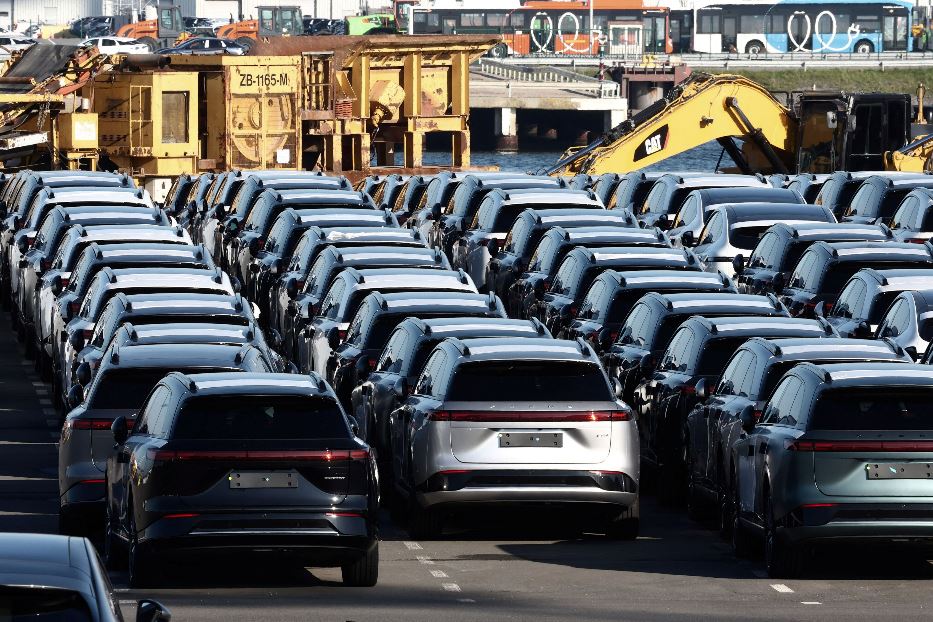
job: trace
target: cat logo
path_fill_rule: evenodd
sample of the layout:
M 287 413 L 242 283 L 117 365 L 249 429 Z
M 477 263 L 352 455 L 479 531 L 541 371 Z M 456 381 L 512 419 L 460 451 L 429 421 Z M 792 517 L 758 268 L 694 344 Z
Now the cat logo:
M 635 150 L 633 160 L 636 162 L 661 151 L 666 147 L 668 138 L 668 125 L 664 125 L 639 144 Z

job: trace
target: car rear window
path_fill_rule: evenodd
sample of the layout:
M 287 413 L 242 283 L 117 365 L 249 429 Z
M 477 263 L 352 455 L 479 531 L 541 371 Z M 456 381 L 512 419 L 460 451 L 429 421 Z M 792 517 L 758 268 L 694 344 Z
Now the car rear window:
M 749 337 L 744 335 L 743 337 L 725 338 L 709 340 L 702 349 L 696 369 L 696 374 L 701 375 L 717 375 L 722 373 L 729 359 L 735 352 Z
M 3 587 L 0 591 L 0 608 L 4 613 L 3 620 L 22 621 L 28 620 L 40 622 L 45 621 L 66 622 L 89 622 L 94 619 L 85 600 L 80 593 L 71 590 Z
M 290 440 L 314 439 L 350 438 L 351 434 L 343 414 L 334 400 L 315 396 L 253 396 L 232 395 L 193 397 L 186 401 L 177 418 L 171 438 L 188 440 L 201 439 L 221 440 L 226 439 L 261 440 L 286 439 Z
M 179 371 L 183 373 L 208 373 L 238 371 L 230 368 L 203 368 L 187 369 L 175 366 L 171 368 L 155 368 L 110 369 L 105 370 L 97 383 L 90 400 L 89 407 L 95 409 L 137 409 L 141 407 L 148 395 L 159 381 L 172 371 Z
M 753 250 L 757 245 L 759 241 L 764 234 L 770 227 L 771 223 L 765 225 L 741 226 L 734 226 L 731 230 L 729 236 L 731 244 L 737 248 L 744 250 Z
M 457 369 L 446 398 L 451 401 L 559 401 L 597 401 L 613 399 L 601 370 L 597 365 L 564 361 L 496 361 L 489 362 L 465 363 Z
M 878 388 L 834 389 L 826 390 L 821 393 L 812 412 L 809 429 L 820 430 L 933 430 L 933 389 L 883 386 Z

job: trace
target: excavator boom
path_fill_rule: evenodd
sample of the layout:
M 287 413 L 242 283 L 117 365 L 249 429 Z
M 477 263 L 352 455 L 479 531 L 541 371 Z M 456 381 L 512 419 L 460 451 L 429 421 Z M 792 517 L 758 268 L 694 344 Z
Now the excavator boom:
M 676 87 L 668 96 L 614 128 L 590 145 L 569 150 L 547 173 L 551 175 L 621 173 L 643 168 L 713 140 L 718 140 L 745 172 L 768 170 L 776 172 L 787 172 L 794 169 L 797 121 L 792 112 L 775 99 L 768 90 L 743 76 L 696 73 Z

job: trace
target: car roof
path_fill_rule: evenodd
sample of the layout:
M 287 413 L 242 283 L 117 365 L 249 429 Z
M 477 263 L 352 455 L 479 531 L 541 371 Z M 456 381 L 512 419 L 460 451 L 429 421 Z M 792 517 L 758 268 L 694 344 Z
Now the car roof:
M 911 269 L 901 268 L 888 269 L 862 268 L 852 277 L 870 278 L 878 283 L 882 289 L 918 289 L 925 285 L 933 285 L 933 269 L 915 268 Z
M 149 268 L 123 268 L 115 269 L 104 266 L 95 278 L 106 279 L 112 284 L 123 284 L 144 283 L 175 285 L 181 286 L 187 284 L 201 283 L 202 284 L 209 283 L 216 285 L 218 289 L 227 281 L 226 275 L 218 269 L 176 268 L 153 267 Z
M 637 265 L 646 263 L 665 262 L 669 265 L 694 265 L 698 262 L 691 252 L 680 249 L 661 247 L 638 247 L 577 247 L 571 253 L 583 256 L 585 260 L 593 264 L 623 265 L 630 264 Z
M 330 246 L 321 251 L 321 255 L 328 253 L 334 256 L 337 261 L 344 264 L 360 263 L 388 259 L 410 259 L 415 263 L 419 259 L 426 262 L 441 265 L 444 258 L 442 253 L 437 249 L 419 246 L 360 246 L 338 247 Z
M 759 295 L 711 292 L 692 292 L 688 293 L 670 294 L 649 293 L 639 300 L 646 302 L 653 302 L 660 305 L 671 312 L 681 314 L 697 314 L 701 315 L 705 312 L 730 313 L 733 309 L 735 314 L 746 313 L 767 314 L 782 313 L 784 308 L 776 297 Z
M 201 311 L 205 314 L 218 315 L 238 315 L 244 313 L 244 308 L 248 312 L 250 307 L 239 295 L 188 293 L 160 293 L 128 294 L 121 292 L 114 299 L 122 301 L 128 313 L 162 313 L 167 314 L 172 312 L 181 313 L 193 311 Z
M 183 244 L 189 243 L 187 233 L 181 227 L 170 227 L 152 224 L 136 224 L 132 225 L 104 225 L 76 226 L 71 229 L 72 235 L 88 238 L 93 241 L 111 241 L 115 242 L 124 240 L 131 241 L 168 241 L 174 244 L 178 243 Z
M 244 372 L 189 374 L 174 372 L 167 377 L 180 383 L 189 390 L 192 396 L 273 394 L 278 395 L 333 395 L 330 389 L 317 373 L 299 374 L 265 373 Z
M 167 244 L 156 242 L 130 242 L 122 244 L 103 244 L 93 241 L 83 252 L 93 254 L 100 260 L 128 259 L 152 257 L 157 258 L 171 258 L 180 260 L 204 260 L 206 255 L 203 247 L 199 245 L 185 244 Z
M 252 341 L 256 335 L 256 327 L 252 325 L 224 324 L 191 322 L 181 322 L 150 324 L 134 324 L 130 322 L 124 322 L 116 334 L 123 336 L 122 344 L 144 345 L 158 343 L 246 343 Z
M 589 205 L 595 208 L 604 208 L 602 202 L 595 198 L 590 191 L 564 189 L 560 188 L 543 191 L 537 189 L 501 191 L 503 195 L 503 203 L 511 205 L 536 204 L 575 205 Z
M 667 289 L 675 287 L 692 288 L 700 289 L 705 288 L 720 289 L 731 286 L 729 279 L 721 273 L 698 272 L 688 272 L 673 270 L 654 270 L 636 271 L 614 270 L 609 269 L 599 275 L 598 279 L 609 280 L 613 281 L 616 286 L 634 289 L 650 289 L 654 288 Z
M 371 205 L 372 201 L 370 197 L 364 193 L 351 190 L 305 189 L 298 189 L 288 190 L 287 189 L 268 191 L 274 193 L 273 197 L 279 204 L 306 204 L 310 203 L 331 204 L 362 205 Z
M 870 259 L 886 259 L 919 260 L 926 258 L 933 263 L 933 255 L 930 248 L 927 244 L 920 245 L 912 243 L 888 241 L 884 242 L 817 242 L 807 250 L 818 249 L 822 252 L 831 255 L 836 261 L 845 262 L 863 261 Z
M 846 363 L 817 365 L 812 363 L 803 363 L 795 367 L 794 371 L 813 374 L 829 388 L 865 387 L 880 386 L 916 386 L 933 387 L 933 365 L 877 362 L 857 363 Z
M 317 235 L 321 241 L 329 243 L 350 242 L 365 242 L 372 241 L 377 242 L 388 241 L 414 241 L 423 242 L 420 232 L 416 229 L 388 227 L 329 227 L 325 228 L 316 225 L 310 229 L 313 233 L 305 233 L 305 235 Z M 368 212 L 358 210 L 358 214 L 369 216 Z
M 660 176 L 659 179 L 668 179 L 680 187 L 689 188 L 724 187 L 735 187 L 752 186 L 771 187 L 768 182 L 756 176 L 737 174 L 713 174 L 688 176 L 672 174 Z
M 805 221 L 836 222 L 830 209 L 824 207 L 797 203 L 751 202 L 747 203 L 721 204 L 717 209 L 726 211 L 731 225 L 739 224 L 749 226 L 753 224 L 768 225 L 774 224 L 776 220 L 782 219 L 786 224 L 795 224 L 794 220 L 787 223 L 788 218 Z
M 575 208 L 561 209 L 534 209 L 528 208 L 519 216 L 533 219 L 536 223 L 550 227 L 571 224 L 582 223 L 597 226 L 603 223 L 617 222 L 622 223 L 630 223 L 634 222 L 631 216 L 620 210 L 616 211 L 593 209 L 579 209 Z
M 424 320 L 412 317 L 402 321 L 406 325 L 413 325 L 421 334 L 448 337 L 490 336 L 497 335 L 517 337 L 525 337 L 544 336 L 548 334 L 543 324 L 536 320 L 524 320 L 494 317 L 449 317 Z
M 415 314 L 421 312 L 474 312 L 497 313 L 500 307 L 500 303 L 496 297 L 486 294 L 476 294 L 469 292 L 434 292 L 428 291 L 415 294 L 409 293 L 392 293 L 384 294 L 377 292 L 370 293 L 367 298 L 379 304 L 383 312 L 395 314 L 406 313 Z
M 392 222 L 392 214 L 381 210 L 367 210 L 327 209 L 298 209 L 288 208 L 277 216 L 276 221 L 292 218 L 296 220 L 296 224 L 308 227 L 313 226 L 328 227 L 332 224 L 345 225 L 358 223 L 361 227 L 367 223 L 373 225 L 387 224 Z
M 502 360 L 553 360 L 585 362 L 598 365 L 598 360 L 588 346 L 578 341 L 560 340 L 549 338 L 525 338 L 504 337 L 500 338 L 447 339 L 443 343 L 457 350 L 462 358 L 471 361 Z
M 881 225 L 875 225 L 852 223 L 831 223 L 806 222 L 794 224 L 780 223 L 773 224 L 770 230 L 784 232 L 790 237 L 801 240 L 821 240 L 830 241 L 834 240 L 871 239 L 883 240 L 891 238 L 890 230 Z
M 776 357 L 782 360 L 798 361 L 808 361 L 816 359 L 878 359 L 903 360 L 904 352 L 887 341 L 870 339 L 856 339 L 837 337 L 811 338 L 782 338 L 770 339 L 759 337 L 753 337 L 746 342 L 745 347 L 757 346 L 763 348 Z
M 242 361 L 242 354 L 245 348 L 251 348 L 251 346 L 216 344 L 182 344 L 161 343 L 134 346 L 130 348 L 122 348 L 111 346 L 105 360 L 115 364 L 121 368 L 144 368 L 151 367 L 182 368 L 195 368 L 200 367 L 237 369 Z M 114 354 L 118 355 L 117 361 L 112 358 Z
M 778 316 L 732 316 L 710 317 L 696 316 L 687 320 L 687 324 L 691 322 L 701 325 L 708 333 L 718 336 L 736 337 L 741 336 L 758 336 L 763 331 L 775 336 L 801 336 L 809 334 L 815 337 L 830 334 L 832 329 L 829 324 L 814 320 L 798 318 L 790 318 Z
M 403 285 L 407 289 L 421 289 L 428 290 L 439 287 L 462 291 L 475 291 L 475 287 L 463 271 L 455 270 L 426 270 L 422 268 L 389 268 L 361 269 L 347 268 L 339 275 L 356 282 L 358 289 L 378 289 L 382 287 L 390 288 L 396 286 Z
M 90 587 L 93 581 L 91 560 L 85 539 L 60 535 L 31 533 L 0 533 L 0 585 L 13 587 L 18 586 L 52 588 L 64 589 L 84 594 L 86 598 L 92 595 Z
M 562 238 L 566 241 L 577 244 L 583 244 L 589 242 L 598 242 L 625 241 L 651 243 L 665 242 L 666 238 L 661 230 L 656 228 L 643 228 L 594 226 L 574 227 L 556 227 L 547 233 L 551 235 Z

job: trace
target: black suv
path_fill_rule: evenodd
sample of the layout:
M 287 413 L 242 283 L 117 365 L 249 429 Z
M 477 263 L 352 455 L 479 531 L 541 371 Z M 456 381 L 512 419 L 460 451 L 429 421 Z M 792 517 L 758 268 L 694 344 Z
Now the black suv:
M 525 317 L 538 317 L 555 335 L 570 325 L 577 312 L 585 294 L 598 275 L 608 269 L 623 271 L 656 270 L 662 269 L 689 272 L 701 271 L 700 263 L 691 251 L 682 249 L 640 247 L 636 248 L 578 248 L 568 253 L 555 275 L 550 288 L 540 299 L 535 298 L 537 303 L 534 308 L 526 309 Z
M 835 302 L 819 309 L 842 337 L 869 338 L 878 327 L 881 320 L 893 300 L 902 292 L 912 290 L 933 290 L 933 269 L 898 269 L 878 270 L 871 268 L 863 268 L 854 274 L 845 285 Z
M 833 242 L 876 241 L 880 242 L 892 239 L 891 232 L 882 225 L 863 225 L 851 223 L 828 224 L 824 223 L 803 223 L 792 225 L 782 223 L 771 226 L 762 236 L 746 261 L 734 262 L 734 268 L 738 268 L 736 278 L 739 290 L 744 293 L 762 294 L 781 289 L 786 282 L 787 275 L 794 269 L 804 252 L 813 244 L 820 241 Z
M 137 588 L 160 580 L 161 561 L 169 556 L 235 549 L 246 552 L 275 553 L 303 566 L 340 566 L 345 584 L 372 587 L 378 579 L 378 481 L 370 449 L 356 437 L 331 389 L 318 377 L 266 374 L 171 374 L 160 381 L 140 409 L 139 417 L 131 428 L 122 416 L 112 425 L 111 440 L 118 447 L 106 464 L 107 498 L 106 551 L 128 550 L 129 583 Z
M 890 269 L 895 268 L 933 268 L 933 243 L 920 244 L 889 242 L 814 243 L 802 256 L 790 278 L 787 286 L 780 293 L 782 301 L 787 305 L 793 315 L 803 317 L 814 317 L 818 304 L 823 303 L 823 308 L 819 310 L 820 315 L 829 313 L 834 302 L 850 277 L 862 268 Z
M 364 298 L 347 331 L 346 339 L 332 352 L 326 368 L 327 377 L 345 408 L 350 409 L 350 396 L 353 389 L 365 380 L 376 367 L 379 356 L 395 327 L 408 317 L 425 320 L 437 318 L 467 316 L 501 318 L 507 318 L 502 302 L 493 294 L 488 295 L 454 292 L 427 292 L 386 294 L 374 292 Z
M 706 318 L 698 316 L 687 320 L 678 328 L 661 358 L 655 373 L 636 388 L 633 407 L 638 414 L 642 446 L 642 463 L 658 468 L 661 481 L 659 491 L 662 500 L 669 502 L 680 501 L 684 492 L 685 446 L 684 429 L 687 416 L 696 404 L 698 384 L 707 385 L 721 374 L 729 358 L 750 337 L 816 337 L 837 336 L 827 322 L 794 318 L 741 316 Z
M 905 178 L 876 175 L 865 179 L 856 192 L 843 216 L 840 220 L 846 222 L 889 224 L 901 200 L 914 189 L 921 188 L 933 188 L 933 176 L 927 175 Z
M 659 229 L 636 229 L 620 226 L 606 226 L 574 228 L 563 226 L 552 228 L 543 236 L 529 259 L 527 269 L 508 289 L 506 300 L 510 316 L 517 317 L 524 317 L 527 309 L 534 306 L 536 297 L 542 297 L 551 284 L 554 276 L 567 254 L 577 246 L 589 248 L 650 247 L 670 248 L 670 242 Z
M 730 531 L 734 520 L 733 505 L 736 465 L 732 464 L 731 448 L 742 433 L 741 413 L 751 407 L 756 418 L 760 418 L 764 404 L 783 375 L 798 362 L 809 362 L 819 364 L 831 362 L 912 361 L 900 347 L 885 341 L 833 338 L 801 338 L 767 339 L 756 337 L 745 342 L 731 357 L 718 381 L 707 383 L 703 379 L 697 389 L 698 403 L 688 415 L 685 433 L 687 453 L 687 504 L 692 515 L 700 516 L 705 507 L 714 504 L 718 508 L 720 529 L 724 533 Z
M 734 284 L 725 275 L 702 272 L 685 274 L 681 271 L 670 270 L 623 271 L 607 270 L 596 278 L 584 298 L 575 319 L 558 337 L 569 339 L 583 338 L 590 342 L 596 353 L 601 353 L 617 339 L 623 322 L 636 303 L 648 292 L 662 293 L 736 293 Z
M 436 345 L 447 338 L 513 337 L 543 338 L 551 336 L 538 320 L 517 320 L 487 317 L 460 317 L 427 319 L 407 318 L 398 325 L 388 339 L 367 379 L 352 391 L 350 411 L 358 422 L 362 435 L 381 451 L 380 462 L 392 462 L 388 440 L 389 417 L 411 393 L 429 355 Z M 399 473 L 391 471 L 383 475 L 394 477 Z

